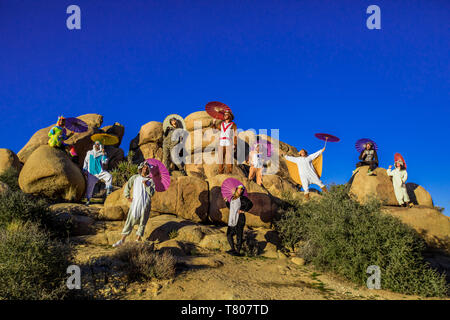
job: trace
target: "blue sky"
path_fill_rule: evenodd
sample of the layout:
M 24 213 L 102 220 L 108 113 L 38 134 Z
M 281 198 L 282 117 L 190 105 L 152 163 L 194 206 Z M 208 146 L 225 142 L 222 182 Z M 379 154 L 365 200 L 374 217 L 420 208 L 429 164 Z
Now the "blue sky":
M 394 153 L 401 152 L 408 164 L 409 181 L 423 185 L 432 195 L 437 206 L 450 207 L 450 170 L 446 167 L 450 156 L 448 123 L 450 100 L 450 2 L 445 0 L 373 1 L 341 0 L 289 1 L 229 1 L 204 0 L 176 1 L 90 1 L 84 0 L 62 1 L 0 0 L 0 146 L 18 152 L 36 130 L 55 122 L 57 115 L 74 116 L 87 113 L 101 113 L 105 124 L 120 122 L 126 126 L 126 134 L 122 147 L 127 151 L 129 142 L 137 133 L 141 125 L 152 120 L 162 121 L 168 113 L 177 113 L 183 116 L 203 108 L 207 102 L 217 100 L 228 104 L 234 111 L 239 129 L 280 128 L 280 140 L 313 152 L 323 145 L 313 135 L 317 132 L 328 132 L 341 137 L 341 143 L 329 144 L 324 157 L 324 182 L 344 183 L 348 180 L 358 157 L 353 144 L 358 138 L 373 138 L 379 146 L 380 166 L 386 167 L 393 162 Z M 70 31 L 66 27 L 66 7 L 76 3 L 81 9 L 81 30 Z M 366 8 L 374 3 L 381 8 L 381 30 L 368 30 Z

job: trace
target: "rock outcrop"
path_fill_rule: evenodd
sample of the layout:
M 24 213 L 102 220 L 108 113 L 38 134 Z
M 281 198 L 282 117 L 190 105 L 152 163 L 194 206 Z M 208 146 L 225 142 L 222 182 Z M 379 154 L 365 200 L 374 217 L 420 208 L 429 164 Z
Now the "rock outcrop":
M 64 151 L 44 145 L 37 148 L 28 158 L 19 175 L 19 185 L 22 191 L 26 193 L 33 194 L 44 195 L 51 198 L 58 199 L 62 199 L 72 201 L 76 201 L 80 200 L 85 190 L 85 179 L 79 168 L 74 164 Z
M 19 159 L 15 153 L 9 149 L 0 148 L 0 174 L 12 168 L 18 171 L 20 171 L 20 170 L 22 166 L 19 160 Z
M 410 199 L 414 204 L 428 207 L 432 208 L 434 207 L 432 198 L 430 194 L 421 186 L 414 183 L 406 183 L 407 192 Z

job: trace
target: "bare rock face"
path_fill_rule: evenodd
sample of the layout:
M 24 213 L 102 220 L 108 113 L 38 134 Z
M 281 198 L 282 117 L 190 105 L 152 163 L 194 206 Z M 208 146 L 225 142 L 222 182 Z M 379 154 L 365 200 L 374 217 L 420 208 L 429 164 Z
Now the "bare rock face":
M 21 171 L 19 177 L 19 185 L 22 191 L 26 193 L 41 195 L 56 199 L 63 199 L 71 201 L 76 201 L 80 200 L 85 190 L 85 180 L 83 175 L 80 170 L 63 151 L 44 145 L 37 148 L 29 157 Z
M 406 183 L 407 192 L 410 199 L 414 204 L 428 207 L 432 208 L 434 207 L 432 198 L 430 194 L 421 186 L 414 183 Z
M 19 159 L 15 153 L 9 149 L 0 148 L 0 174 L 12 168 L 18 171 L 20 171 L 22 166 L 19 160 Z
M 226 205 L 221 193 L 221 186 L 224 180 L 230 177 L 238 179 L 247 187 L 248 198 L 252 201 L 253 205 L 252 209 L 246 214 L 246 225 L 252 227 L 268 227 L 273 220 L 277 215 L 278 208 L 270 195 L 260 186 L 253 182 L 241 177 L 222 174 L 223 175 L 218 175 L 208 180 L 210 191 L 210 197 L 209 216 L 212 221 L 217 222 L 227 223 L 228 221 L 229 210 Z
M 398 205 L 395 195 L 391 179 L 386 173 L 386 169 L 378 167 L 375 171 L 375 176 L 367 176 L 369 166 L 362 166 L 359 170 L 354 176 L 353 180 L 351 183 L 350 193 L 354 195 L 358 201 L 362 202 L 366 202 L 370 197 L 375 197 L 384 202 L 385 205 Z
M 401 221 L 415 229 L 426 241 L 430 246 L 443 249 L 450 253 L 450 218 L 446 216 L 437 210 L 432 208 L 416 207 L 411 208 L 393 207 L 385 207 L 383 211 L 396 217 L 398 217 Z
M 130 149 L 134 154 L 133 161 L 137 163 L 149 158 L 154 158 L 162 161 L 162 152 L 163 130 L 162 123 L 155 121 L 150 121 L 142 126 L 138 134 L 135 138 L 131 140 L 130 145 Z
M 91 149 L 93 144 L 90 138 L 92 134 L 101 132 L 100 127 L 103 121 L 103 116 L 98 114 L 85 114 L 87 115 L 78 116 L 77 118 L 82 120 L 88 124 L 88 131 L 81 133 L 75 133 L 70 139 L 66 140 L 66 143 L 74 146 L 81 163 L 84 159 L 86 152 Z M 40 146 L 48 144 L 48 133 L 55 124 L 53 124 L 36 132 L 30 139 L 24 147 L 19 151 L 18 156 L 21 162 L 25 163 L 30 155 Z
M 194 128 L 195 122 L 201 122 L 201 128 L 206 128 L 210 127 L 213 122 L 214 118 L 213 118 L 205 111 L 198 111 L 188 115 L 184 120 L 185 122 L 187 132 L 188 131 L 194 131 Z
M 163 124 L 160 122 L 154 121 L 150 121 L 142 126 L 139 132 L 139 145 L 142 145 L 149 142 L 160 142 L 162 141 L 163 133 Z
M 118 137 L 119 139 L 119 143 L 113 146 L 115 147 L 119 147 L 125 133 L 125 127 L 119 123 L 117 122 L 112 125 L 106 126 L 102 128 L 102 131 L 108 134 L 114 135 Z

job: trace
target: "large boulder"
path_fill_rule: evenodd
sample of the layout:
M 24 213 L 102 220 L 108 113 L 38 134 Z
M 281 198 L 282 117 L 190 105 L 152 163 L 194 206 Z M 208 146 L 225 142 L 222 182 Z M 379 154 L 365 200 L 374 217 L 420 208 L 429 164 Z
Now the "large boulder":
M 117 147 L 120 146 L 122 140 L 125 133 L 125 127 L 119 123 L 117 122 L 112 125 L 106 126 L 101 129 L 105 133 L 117 136 L 119 139 L 119 143 L 113 146 Z
M 414 204 L 433 208 L 434 207 L 432 198 L 430 194 L 421 186 L 414 183 L 406 183 L 407 192 L 410 199 Z
M 105 146 L 105 150 L 108 158 L 107 168 L 105 169 L 110 170 L 112 170 L 116 168 L 120 162 L 125 160 L 125 158 L 124 151 L 120 148 L 113 146 Z
M 20 171 L 22 165 L 21 164 L 18 157 L 17 156 L 14 152 L 9 149 L 0 148 L 0 174 L 12 168 L 18 171 Z
M 277 175 L 263 175 L 263 184 L 266 189 L 270 192 L 270 194 L 280 199 L 287 197 L 291 197 L 294 199 L 304 199 L 304 194 L 298 190 L 294 184 L 288 180 L 284 179 Z
M 228 222 L 229 211 L 223 198 L 221 192 L 221 186 L 224 180 L 230 177 L 236 178 L 242 182 L 247 189 L 249 199 L 253 202 L 253 206 L 250 211 L 245 213 L 246 217 L 246 225 L 252 227 L 269 227 L 273 221 L 278 215 L 278 208 L 273 199 L 264 188 L 249 180 L 248 179 L 237 176 L 222 174 L 208 179 L 210 191 L 209 193 L 210 197 L 209 216 L 213 222 L 224 223 Z
M 24 193 L 43 195 L 52 198 L 73 201 L 80 200 L 85 190 L 85 179 L 79 168 L 75 165 L 64 151 L 44 145 L 37 148 L 29 157 L 22 169 L 19 176 L 19 186 Z
M 400 219 L 401 221 L 415 229 L 426 241 L 430 246 L 443 249 L 450 253 L 450 217 L 445 216 L 444 214 L 435 209 L 420 207 L 407 208 L 397 207 L 384 207 L 383 211 Z
M 149 142 L 158 142 L 162 141 L 163 133 L 163 124 L 160 122 L 154 121 L 150 121 L 142 126 L 139 132 L 139 145 L 142 145 Z
M 92 134 L 100 132 L 100 127 L 103 121 L 103 116 L 98 114 L 87 114 L 76 117 L 87 123 L 89 129 L 85 132 L 79 133 L 75 133 L 70 139 L 66 140 L 66 143 L 74 146 L 82 165 L 86 152 L 91 149 L 93 144 L 90 138 Z M 25 163 L 30 155 L 40 146 L 48 144 L 48 133 L 54 125 L 53 124 L 36 132 L 30 139 L 24 147 L 19 151 L 18 156 L 21 162 Z
M 391 178 L 386 174 L 386 169 L 378 167 L 374 172 L 376 174 L 372 176 L 367 175 L 369 166 L 363 166 L 358 169 L 360 170 L 353 176 L 351 183 L 350 193 L 354 195 L 358 201 L 365 202 L 372 197 L 374 197 L 382 201 L 386 205 L 398 205 L 395 195 Z
M 194 128 L 195 122 L 201 122 L 200 128 L 205 128 L 210 127 L 213 122 L 214 118 L 213 118 L 205 111 L 198 111 L 188 115 L 184 120 L 185 122 L 187 132 L 188 131 L 194 131 Z
M 182 176 L 177 179 L 178 188 L 177 197 L 177 203 L 176 212 L 177 216 L 196 222 L 206 221 L 208 217 L 209 201 L 209 187 L 207 182 L 199 178 L 186 176 Z
M 190 176 L 199 177 L 203 179 L 208 179 L 213 177 L 217 175 L 219 167 L 218 160 L 216 160 L 214 152 L 204 152 L 202 153 L 195 153 L 187 157 L 190 163 L 186 163 L 185 168 L 186 173 Z M 243 169 L 241 165 L 234 165 L 233 168 L 232 174 L 245 178 L 244 177 L 249 176 Z
M 122 187 L 121 189 L 114 191 L 106 197 L 103 208 L 100 212 L 100 218 L 107 220 L 114 221 L 125 220 L 129 209 L 130 205 L 129 201 L 123 196 L 124 188 Z

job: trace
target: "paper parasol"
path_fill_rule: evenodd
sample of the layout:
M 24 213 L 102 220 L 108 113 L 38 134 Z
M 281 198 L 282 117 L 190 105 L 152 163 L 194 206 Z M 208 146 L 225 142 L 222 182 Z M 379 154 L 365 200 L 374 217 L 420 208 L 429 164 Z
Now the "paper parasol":
M 400 153 L 395 153 L 394 157 L 394 161 L 396 162 L 400 160 L 403 162 L 405 170 L 406 168 L 406 162 L 403 157 Z
M 183 117 L 177 114 L 169 114 L 165 119 L 163 123 L 163 131 L 165 131 L 168 126 L 171 126 L 170 121 L 173 118 L 175 118 L 177 122 L 178 126 L 178 128 L 182 129 L 186 129 L 186 126 Z
M 361 138 L 363 139 L 359 139 L 355 144 L 356 150 L 361 153 L 365 148 L 365 144 L 368 142 L 370 142 L 372 143 L 375 150 L 378 150 L 378 148 L 375 142 L 370 139 L 366 138 Z
M 264 139 L 260 139 L 256 141 L 252 144 L 251 151 L 254 151 L 258 143 L 260 146 L 260 152 L 261 152 L 264 159 L 266 160 L 270 158 L 272 153 L 272 143 Z
M 213 101 L 206 104 L 205 109 L 208 114 L 215 119 L 224 120 L 224 115 L 225 111 L 230 111 L 231 113 L 231 110 L 228 106 L 223 103 L 217 101 Z
M 235 189 L 240 185 L 244 185 L 240 181 L 234 178 L 228 178 L 223 181 L 221 188 L 221 192 L 224 199 L 225 198 L 229 201 L 230 201 L 232 196 L 233 196 Z M 248 196 L 246 188 L 244 188 L 244 190 L 243 195 L 248 197 Z
M 322 133 L 316 133 L 315 136 L 317 138 L 324 141 L 331 142 L 339 142 L 340 140 L 339 138 L 330 134 Z
M 162 162 L 156 159 L 151 158 L 146 160 L 146 161 L 150 166 L 150 172 L 152 179 L 155 184 L 155 188 L 157 192 L 162 192 L 166 191 L 169 187 L 171 182 L 170 175 L 168 170 Z
M 102 133 L 96 133 L 98 134 L 94 134 L 91 136 L 91 140 L 95 142 L 95 141 L 99 141 L 105 146 L 111 145 L 115 145 L 119 143 L 119 138 L 116 136 L 110 134 Z
M 65 127 L 69 130 L 77 133 L 86 132 L 88 129 L 88 125 L 83 121 L 77 118 L 66 118 L 65 123 Z

